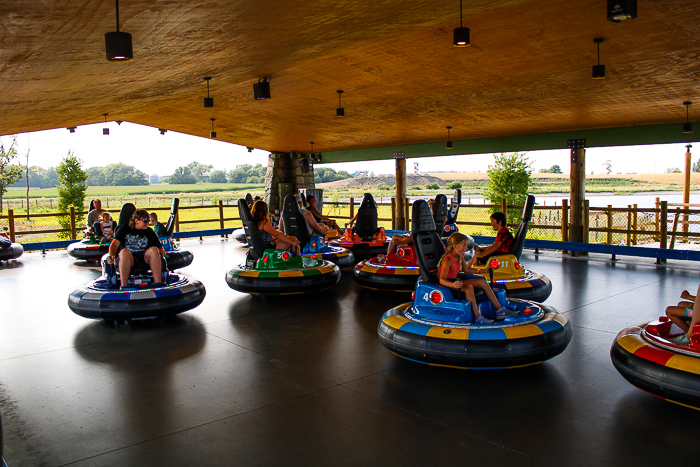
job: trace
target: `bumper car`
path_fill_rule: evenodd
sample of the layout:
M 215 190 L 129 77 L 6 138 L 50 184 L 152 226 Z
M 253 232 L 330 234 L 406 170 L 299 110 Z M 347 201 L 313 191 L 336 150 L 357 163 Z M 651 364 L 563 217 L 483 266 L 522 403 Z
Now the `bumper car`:
M 245 200 L 241 199 L 238 202 L 239 211 L 244 227 L 249 247 L 245 263 L 235 267 L 226 273 L 226 281 L 230 288 L 244 293 L 274 295 L 296 294 L 320 291 L 334 286 L 340 280 L 340 270 L 334 263 L 311 256 L 295 256 L 287 251 L 267 249 L 253 222 Z
M 23 254 L 24 250 L 21 244 L 12 242 L 6 232 L 0 232 L 0 262 L 15 259 L 19 257 Z
M 389 241 L 386 237 L 385 232 L 383 227 L 377 228 L 377 206 L 371 193 L 365 193 L 363 200 L 358 211 L 355 227 L 346 229 L 342 237 L 331 241 L 329 245 L 345 248 L 352 251 L 357 260 L 361 260 L 371 258 L 387 252 Z
M 506 369 L 538 364 L 563 352 L 572 338 L 572 328 L 567 318 L 552 307 L 526 300 L 507 298 L 503 290 L 494 290 L 500 304 L 509 310 L 507 317 L 491 324 L 476 324 L 473 320 L 471 305 L 468 301 L 454 297 L 452 290 L 439 284 L 437 276 L 437 265 L 444 252 L 444 247 L 437 232 L 428 205 L 423 201 L 416 201 L 413 208 L 413 232 L 422 279 L 416 284 L 413 301 L 398 306 L 386 312 L 378 324 L 378 335 L 383 345 L 400 357 L 423 364 L 471 369 Z M 483 295 L 477 295 L 477 304 L 481 314 L 487 318 L 496 318 L 493 306 Z
M 397 246 L 395 253 L 388 254 L 384 257 L 376 257 L 358 262 L 353 271 L 353 276 L 356 282 L 366 288 L 375 290 L 399 292 L 412 292 L 415 288 L 416 282 L 420 276 L 416 250 L 413 244 Z M 446 224 L 447 218 L 446 196 L 442 194 L 436 196 L 432 209 L 433 217 L 438 235 L 442 233 Z
M 284 201 L 282 214 L 284 234 L 294 236 L 298 239 L 302 247 L 302 257 L 311 257 L 324 260 L 329 261 L 335 264 L 341 269 L 347 267 L 353 266 L 355 262 L 355 258 L 353 253 L 347 249 L 340 247 L 329 245 L 328 241 L 319 236 L 311 236 L 308 232 L 307 224 L 300 211 L 295 197 L 291 196 L 287 196 Z
M 476 269 L 480 269 L 479 274 L 485 277 L 489 277 L 488 268 L 493 269 L 493 277 L 492 286 L 495 290 L 499 289 L 504 290 L 509 298 L 516 298 L 541 302 L 545 301 L 551 293 L 552 289 L 551 281 L 544 275 L 524 268 L 520 262 L 520 258 L 535 203 L 534 195 L 529 195 L 524 206 L 521 224 L 515 234 L 513 248 L 511 254 L 502 254 L 492 255 L 484 259 L 486 264 L 472 266 Z
M 167 260 L 162 258 L 162 275 L 157 281 L 153 276 L 152 272 L 147 269 L 136 266 L 132 267 L 127 287 L 121 289 L 118 264 L 107 264 L 105 255 L 102 259 L 103 276 L 72 292 L 68 299 L 68 305 L 73 312 L 85 318 L 108 320 L 128 320 L 152 318 L 174 315 L 194 308 L 203 302 L 206 294 L 203 284 L 184 275 L 170 272 Z M 119 226 L 123 225 L 121 220 L 130 218 L 135 209 L 132 203 L 126 203 L 122 209 Z
M 610 350 L 611 359 L 614 367 L 628 382 L 642 390 L 665 400 L 696 409 L 700 409 L 700 325 L 695 325 L 689 344 L 685 345 L 675 343 L 672 339 L 682 332 L 664 315 L 657 320 L 628 327 L 618 334 Z

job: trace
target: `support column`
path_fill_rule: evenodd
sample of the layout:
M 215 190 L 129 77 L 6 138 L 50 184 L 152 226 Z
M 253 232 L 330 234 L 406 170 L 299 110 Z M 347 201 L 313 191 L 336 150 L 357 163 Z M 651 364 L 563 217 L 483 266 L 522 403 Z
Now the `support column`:
M 268 159 L 268 166 L 265 181 L 265 200 L 269 206 L 269 210 L 273 213 L 282 209 L 283 200 L 286 195 L 295 194 L 301 189 L 311 189 L 315 188 L 314 174 L 313 167 L 309 163 L 304 154 L 294 153 L 271 153 Z
M 575 242 L 583 242 L 583 201 L 585 198 L 585 140 L 568 140 L 568 146 L 571 150 L 570 183 L 570 211 L 569 234 L 569 240 Z
M 406 169 L 405 152 L 394 152 L 393 156 L 396 161 L 396 214 L 395 225 L 397 230 L 407 230 L 405 215 L 406 187 Z
M 688 144 L 686 147 L 684 176 L 683 193 L 683 203 L 685 203 L 684 210 L 688 210 L 689 208 L 688 203 L 689 205 L 690 197 L 691 171 L 691 151 L 692 145 Z M 687 211 L 683 216 L 682 230 L 684 234 L 688 234 L 689 218 Z M 687 237 L 683 239 L 687 242 Z

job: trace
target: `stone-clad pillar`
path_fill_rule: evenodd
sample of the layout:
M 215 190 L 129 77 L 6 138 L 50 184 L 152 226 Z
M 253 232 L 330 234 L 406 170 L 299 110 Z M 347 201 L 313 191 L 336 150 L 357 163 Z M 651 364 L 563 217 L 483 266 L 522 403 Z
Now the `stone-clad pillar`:
M 265 199 L 271 212 L 282 209 L 283 200 L 279 195 L 293 194 L 297 193 L 299 189 L 306 189 L 315 188 L 314 174 L 312 166 L 304 161 L 308 161 L 305 154 L 297 153 L 284 153 L 272 152 L 268 158 L 268 165 L 265 180 Z M 308 168 L 307 172 L 303 171 Z
M 575 242 L 583 242 L 583 215 L 584 211 L 583 206 L 583 202 L 585 198 L 585 140 L 569 140 L 568 145 L 571 150 L 570 189 L 570 212 L 569 235 L 569 240 Z

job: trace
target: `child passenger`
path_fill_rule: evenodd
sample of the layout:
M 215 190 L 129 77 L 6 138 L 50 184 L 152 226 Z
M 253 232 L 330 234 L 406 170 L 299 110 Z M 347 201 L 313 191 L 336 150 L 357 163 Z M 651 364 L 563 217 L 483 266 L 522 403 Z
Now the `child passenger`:
M 480 315 L 475 296 L 475 287 L 483 290 L 496 312 L 497 319 L 501 319 L 510 316 L 514 313 L 501 306 L 484 277 L 472 275 L 467 278 L 460 277 L 459 273 L 473 274 L 477 271 L 469 266 L 475 261 L 473 257 L 468 265 L 464 259 L 464 253 L 468 245 L 468 237 L 456 231 L 449 238 L 447 242 L 447 250 L 438 263 L 438 275 L 440 284 L 447 287 L 464 292 L 471 305 L 476 324 L 489 324 L 494 321 Z
M 671 339 L 674 343 L 682 345 L 689 345 L 692 334 L 693 326 L 700 321 L 700 313 L 695 314 L 694 309 L 696 305 L 700 305 L 697 295 L 700 295 L 700 285 L 695 296 L 691 294 L 685 289 L 681 294 L 681 299 L 686 301 L 679 302 L 677 306 L 669 306 L 666 310 L 666 314 L 671 320 L 675 324 L 682 329 L 685 333 Z M 689 319 L 690 324 L 687 323 Z
M 507 254 L 511 252 L 514 244 L 514 239 L 507 227 L 507 216 L 501 211 L 493 213 L 490 217 L 490 219 L 493 230 L 497 231 L 497 235 L 493 244 L 489 246 L 475 246 L 474 257 L 479 258 L 483 258 L 495 254 Z
M 107 211 L 101 212 L 101 219 L 99 223 L 99 228 L 100 232 L 98 232 L 101 242 L 107 243 L 107 242 L 111 241 L 114 236 L 115 222 L 111 218 L 111 214 Z
M 296 255 L 300 255 L 300 244 L 298 240 L 295 236 L 288 236 L 275 229 L 271 224 L 267 204 L 262 200 L 258 200 L 253 203 L 251 213 L 252 220 L 258 230 L 260 236 L 265 244 L 265 248 L 272 248 L 280 250 L 287 250 Z

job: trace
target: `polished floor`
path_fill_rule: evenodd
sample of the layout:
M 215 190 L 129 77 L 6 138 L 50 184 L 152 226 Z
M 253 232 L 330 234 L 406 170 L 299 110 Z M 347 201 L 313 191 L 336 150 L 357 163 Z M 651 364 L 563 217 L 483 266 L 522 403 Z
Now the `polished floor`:
M 602 255 L 585 259 L 564 257 L 557 252 L 524 252 L 523 264 L 552 278 L 554 292 L 547 302 L 566 314 L 575 328 L 572 342 L 562 355 L 535 367 L 504 371 L 467 371 L 425 366 L 398 358 L 380 344 L 375 330 L 384 310 L 408 300 L 408 296 L 362 290 L 347 269 L 335 289 L 312 296 L 255 297 L 231 291 L 223 280 L 227 269 L 244 258 L 241 244 L 213 238 L 181 243 L 195 254 L 194 264 L 183 270 L 204 282 L 208 295 L 200 307 L 171 319 L 117 325 L 84 319 L 72 313 L 66 304 L 69 292 L 100 274 L 96 267 L 76 262 L 61 252 L 27 253 L 17 262 L 0 264 L 0 400 L 5 440 L 5 459 L 11 467 L 46 465 L 109 466 L 262 465 L 336 465 L 347 466 L 438 465 L 585 466 L 694 465 L 700 457 L 700 441 L 697 437 L 700 412 L 660 400 L 629 385 L 612 367 L 608 349 L 621 328 L 658 317 L 686 288 L 694 292 L 700 280 L 700 264 L 680 261 L 657 267 L 653 260 L 628 258 L 615 262 Z

